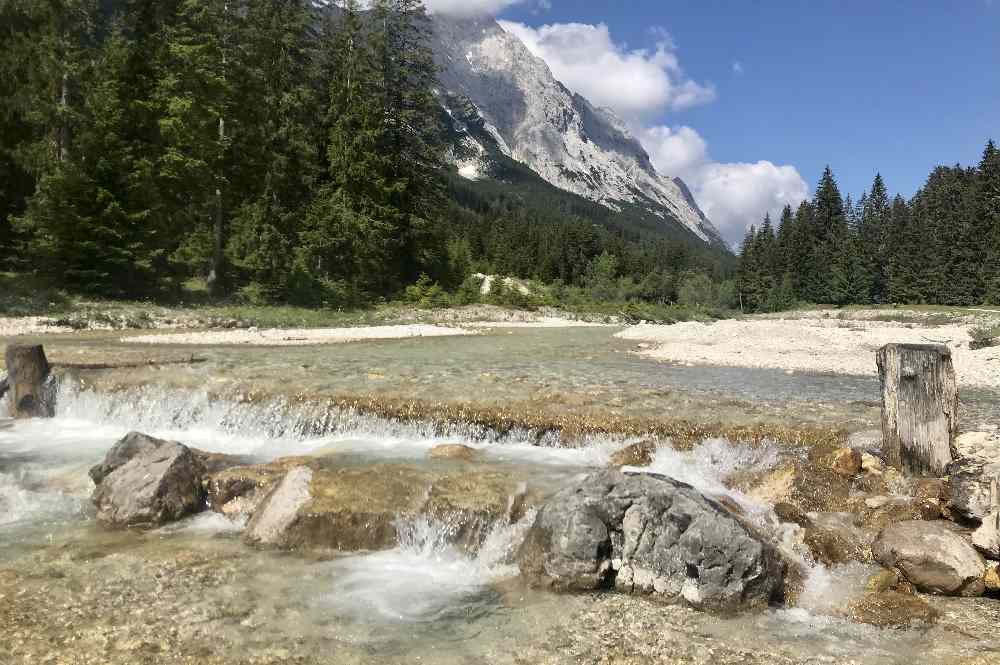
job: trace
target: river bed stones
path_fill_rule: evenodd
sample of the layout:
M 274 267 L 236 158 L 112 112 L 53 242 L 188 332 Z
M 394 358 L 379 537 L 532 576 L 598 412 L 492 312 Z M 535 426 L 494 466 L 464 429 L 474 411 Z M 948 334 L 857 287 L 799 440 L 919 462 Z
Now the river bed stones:
M 664 476 L 607 470 L 594 474 L 554 495 L 540 510 L 517 556 L 523 577 L 532 585 L 567 591 L 584 591 L 614 588 L 622 592 L 653 597 L 662 601 L 687 603 L 695 608 L 728 611 L 765 606 L 782 594 L 786 565 L 777 552 L 722 506 L 700 494 L 694 488 Z
M 446 523 L 452 543 L 475 551 L 494 524 L 499 521 L 520 519 L 538 500 L 537 493 L 525 490 L 522 480 L 504 471 L 488 467 L 457 470 L 446 470 L 391 463 L 338 467 L 326 460 L 316 459 L 288 470 L 255 510 L 244 535 L 246 542 L 286 549 L 314 548 L 341 551 L 385 550 L 396 546 L 399 521 L 424 517 Z
M 972 535 L 972 543 L 983 555 L 992 560 L 1000 560 L 1000 513 L 990 513 L 983 521 L 979 528 L 974 531 Z
M 102 463 L 92 468 L 90 474 L 96 485 L 92 499 L 97 509 L 97 520 L 104 525 L 120 527 L 150 527 L 165 524 L 202 510 L 205 505 L 205 493 L 202 485 L 203 467 L 191 449 L 179 443 L 160 440 L 138 433 L 131 433 L 114 445 Z
M 984 591 L 983 578 L 987 570 L 983 559 L 967 541 L 939 522 L 909 521 L 893 525 L 881 532 L 872 545 L 872 553 L 876 560 L 884 566 L 897 570 L 920 591 L 933 594 L 973 597 L 982 595 Z
M 950 510 L 962 519 L 977 522 L 981 521 L 992 511 L 993 499 L 1000 476 L 1000 461 L 988 461 L 978 458 L 966 457 L 955 460 L 948 468 L 949 480 Z
M 780 503 L 789 504 L 806 513 L 817 511 L 824 512 L 844 511 L 851 506 L 851 485 L 848 479 L 834 472 L 830 467 L 818 462 L 822 457 L 821 453 L 816 460 L 790 459 L 767 471 L 755 472 L 749 475 L 736 474 L 732 486 L 744 492 L 754 499 L 773 505 Z

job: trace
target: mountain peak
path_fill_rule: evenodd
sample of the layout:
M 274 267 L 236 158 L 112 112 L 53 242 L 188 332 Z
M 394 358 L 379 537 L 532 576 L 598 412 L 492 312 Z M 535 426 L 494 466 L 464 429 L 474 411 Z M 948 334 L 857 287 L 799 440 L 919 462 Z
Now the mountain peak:
M 626 123 L 609 109 L 598 107 L 559 83 L 544 60 L 534 55 L 518 37 L 507 32 L 495 20 L 486 18 L 449 18 L 436 16 L 432 18 L 435 34 L 434 46 L 443 88 L 450 97 L 468 100 L 482 118 L 482 127 L 464 132 L 460 170 L 478 176 L 489 169 L 474 163 L 492 151 L 490 145 L 477 145 L 476 135 L 485 132 L 504 154 L 526 165 L 549 183 L 618 211 L 632 206 L 668 225 L 679 225 L 706 243 L 724 245 L 720 235 L 698 206 L 684 182 L 658 174 L 641 144 L 631 133 Z

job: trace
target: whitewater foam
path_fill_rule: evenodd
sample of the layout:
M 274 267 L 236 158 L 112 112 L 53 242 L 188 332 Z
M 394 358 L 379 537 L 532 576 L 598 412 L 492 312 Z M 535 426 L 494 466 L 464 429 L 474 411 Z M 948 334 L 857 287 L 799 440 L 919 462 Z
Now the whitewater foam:
M 515 576 L 519 570 L 513 563 L 513 556 L 534 520 L 534 511 L 515 524 L 498 523 L 490 532 L 476 555 L 470 555 L 451 543 L 458 525 L 424 517 L 396 522 L 399 546 L 389 551 L 344 557 L 326 565 L 326 572 L 333 581 L 331 592 L 321 597 L 318 604 L 343 616 L 365 622 L 424 623 L 472 617 L 489 611 L 495 605 L 496 592 L 490 587 L 494 582 Z

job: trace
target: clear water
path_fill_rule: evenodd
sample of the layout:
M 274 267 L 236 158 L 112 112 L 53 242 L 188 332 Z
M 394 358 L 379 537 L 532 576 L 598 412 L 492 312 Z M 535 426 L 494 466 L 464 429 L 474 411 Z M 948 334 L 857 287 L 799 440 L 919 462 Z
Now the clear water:
M 868 570 L 859 565 L 832 569 L 812 565 L 799 606 L 727 619 L 618 597 L 557 595 L 519 588 L 512 558 L 529 522 L 497 526 L 475 555 L 453 546 L 449 537 L 454 525 L 424 520 L 400 522 L 398 546 L 383 552 L 317 557 L 253 550 L 240 543 L 241 523 L 209 513 L 148 533 L 107 532 L 94 525 L 86 471 L 125 432 L 139 430 L 206 450 L 270 459 L 297 454 L 333 454 L 345 464 L 367 464 L 392 459 L 428 465 L 427 450 L 440 443 L 461 443 L 478 449 L 483 463 L 501 467 L 549 493 L 607 462 L 611 454 L 632 441 L 596 438 L 573 450 L 516 433 L 502 436 L 458 425 L 445 432 L 417 424 L 384 421 L 352 413 L 320 414 L 279 401 L 255 405 L 208 398 L 208 389 L 219 383 L 250 384 L 279 369 L 296 370 L 292 382 L 306 390 L 336 394 L 351 384 L 394 383 L 380 390 L 409 394 L 416 384 L 433 386 L 440 400 L 459 395 L 514 401 L 538 394 L 590 395 L 592 401 L 618 400 L 625 413 L 652 412 L 666 404 L 696 412 L 707 404 L 720 408 L 738 398 L 754 405 L 731 407 L 743 418 L 770 404 L 790 418 L 835 418 L 873 397 L 874 383 L 862 378 L 791 376 L 758 370 L 692 368 L 651 365 L 607 344 L 608 330 L 576 330 L 390 343 L 347 347 L 273 352 L 204 349 L 208 364 L 162 371 L 156 383 L 110 395 L 63 382 L 56 419 L 0 426 L 0 577 L 13 570 L 59 612 L 76 598 L 100 600 L 93 583 L 124 585 L 167 574 L 178 577 L 177 607 L 123 600 L 128 616 L 115 621 L 179 625 L 178 648 L 195 654 L 223 651 L 233 664 L 270 653 L 278 662 L 353 663 L 420 662 L 449 663 L 595 662 L 615 648 L 660 653 L 669 662 L 743 662 L 914 664 L 952 662 L 971 655 L 996 655 L 995 639 L 970 640 L 957 629 L 882 631 L 828 616 L 860 593 Z M 710 494 L 728 494 L 770 529 L 769 510 L 724 487 L 727 475 L 750 468 L 767 468 L 779 461 L 781 447 L 748 448 L 710 439 L 686 454 L 663 448 L 647 471 L 676 477 Z M 103 354 L 114 346 L 101 339 L 91 342 Z M 134 375 L 135 384 L 147 384 L 154 372 Z M 993 407 L 988 394 L 979 398 L 984 413 Z

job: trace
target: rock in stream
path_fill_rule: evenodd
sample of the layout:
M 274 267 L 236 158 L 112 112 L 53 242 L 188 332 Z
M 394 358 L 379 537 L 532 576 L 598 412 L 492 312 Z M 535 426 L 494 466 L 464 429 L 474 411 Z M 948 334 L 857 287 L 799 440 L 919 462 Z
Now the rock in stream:
M 690 486 L 667 477 L 650 474 L 628 474 L 609 469 L 590 476 L 577 485 L 561 490 L 542 507 L 518 555 L 521 571 L 529 583 L 563 590 L 580 591 L 614 587 L 628 593 L 648 595 L 670 602 L 684 602 L 696 608 L 729 611 L 765 606 L 782 592 L 786 566 L 777 551 L 721 505 L 707 498 Z
M 160 440 L 133 431 L 113 446 L 102 463 L 92 468 L 89 474 L 97 486 L 92 498 L 97 508 L 97 521 L 109 526 L 132 527 L 156 526 L 177 520 L 205 508 L 205 492 L 202 485 L 204 467 L 193 451 L 180 443 Z

